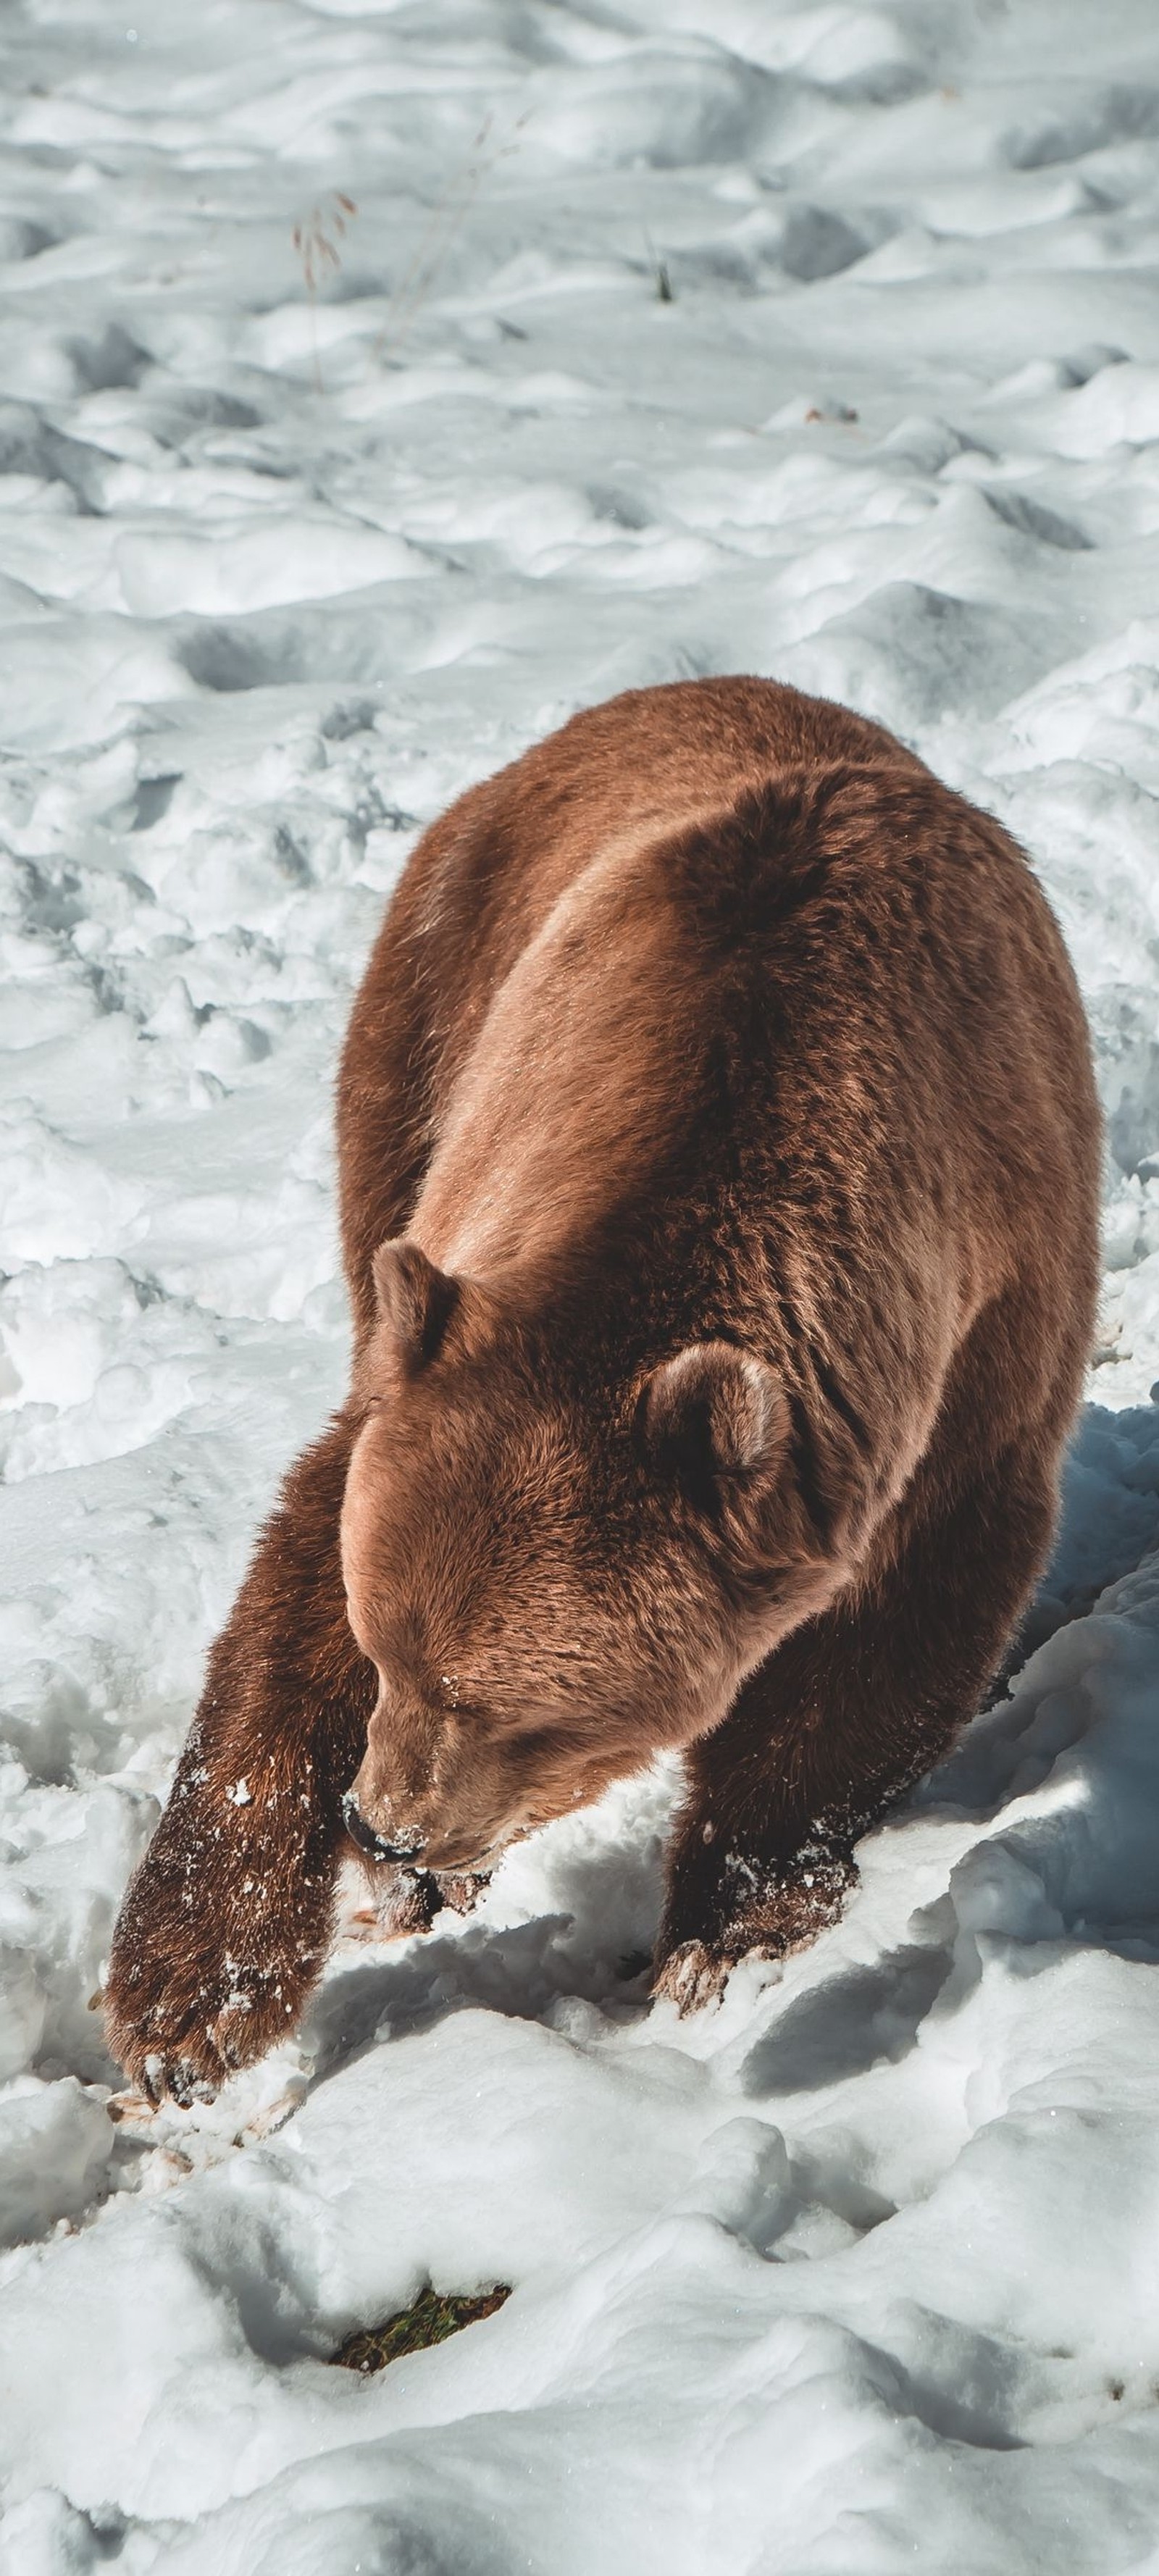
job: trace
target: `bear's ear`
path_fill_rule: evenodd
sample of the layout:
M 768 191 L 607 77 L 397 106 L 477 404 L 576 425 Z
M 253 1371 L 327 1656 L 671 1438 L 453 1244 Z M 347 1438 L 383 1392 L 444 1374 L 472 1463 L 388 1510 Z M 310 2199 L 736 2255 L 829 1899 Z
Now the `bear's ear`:
M 784 1389 L 774 1370 L 758 1356 L 720 1340 L 691 1345 L 653 1370 L 642 1391 L 638 1420 L 647 1450 L 658 1465 L 695 1483 L 732 1476 L 762 1479 L 778 1466 L 790 1440 L 790 1412 Z
M 434 1266 L 416 1243 L 400 1237 L 382 1243 L 372 1258 L 380 1328 L 398 1365 L 408 1374 L 417 1373 L 437 1356 L 461 1293 L 457 1281 Z

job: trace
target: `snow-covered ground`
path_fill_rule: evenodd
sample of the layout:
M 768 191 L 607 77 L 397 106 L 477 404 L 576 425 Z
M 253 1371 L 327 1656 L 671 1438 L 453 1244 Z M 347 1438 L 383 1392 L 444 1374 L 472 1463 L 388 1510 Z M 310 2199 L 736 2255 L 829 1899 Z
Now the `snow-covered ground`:
M 1159 65 L 1151 0 L 819 0 L 367 0 L 8 0 L 0 77 L 0 613 L 3 641 L 0 1335 L 0 2423 L 2 2576 L 356 2576 L 942 2576 L 1159 2570 L 1159 1410 L 1159 345 Z M 637 1782 L 510 1856 L 476 1918 L 400 1948 L 343 1943 L 302 2035 L 210 2109 L 114 2123 L 95 1995 L 114 1909 L 186 1725 L 202 1662 L 281 1468 L 343 1387 L 345 1328 L 332 1213 L 329 1081 L 352 987 L 405 850 L 447 798 L 583 703 L 629 684 L 728 668 L 779 673 L 880 714 L 1028 843 L 1067 930 L 1093 1017 L 1109 1132 L 1106 1310 L 1036 1654 L 938 1777 L 862 1849 L 863 1884 L 843 1923 L 780 1974 L 749 1963 L 717 2012 L 684 2023 L 641 2000 L 671 1780 Z M 500 2314 L 371 2381 L 329 2367 L 325 2355 L 431 2280 L 444 2290 L 513 2283 Z

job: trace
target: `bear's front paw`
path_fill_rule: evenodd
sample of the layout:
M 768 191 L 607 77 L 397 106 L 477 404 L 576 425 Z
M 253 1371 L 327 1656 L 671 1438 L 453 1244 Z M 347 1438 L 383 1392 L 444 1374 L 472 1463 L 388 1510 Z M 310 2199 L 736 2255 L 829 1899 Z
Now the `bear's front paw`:
M 108 2048 L 125 2072 L 130 2084 L 154 2107 L 167 2099 L 184 2108 L 215 2099 L 232 2069 L 216 2039 L 213 2023 L 208 2023 L 184 2000 L 163 1999 L 143 2008 L 138 1997 L 105 1989 L 105 2025 Z
M 776 1960 L 808 1945 L 839 1917 L 858 1873 L 851 1851 L 818 1839 L 786 1864 L 729 1853 L 709 1881 L 706 1872 L 687 1872 L 670 1899 L 657 1952 L 652 1992 L 675 2002 L 682 2016 L 720 1999 L 730 1971 L 748 1956 Z
M 652 1987 L 653 1995 L 674 2002 L 681 2017 L 720 2000 L 734 1960 L 721 1951 L 700 1940 L 688 1940 L 670 1952 L 655 1971 Z
M 213 2097 L 234 2070 L 252 2063 L 294 2028 L 318 1975 L 329 1943 L 332 1873 L 317 1860 L 311 1869 L 293 1849 L 273 1859 L 250 1846 L 229 1847 L 221 1840 L 194 1848 L 170 1834 L 168 1814 L 127 1891 L 114 1936 L 104 1996 L 108 2045 L 131 2079 L 153 2103 L 167 2095 L 180 2104 Z
M 257 2059 L 294 2027 L 320 1964 L 316 1956 L 298 1954 L 263 1965 L 206 1947 L 198 1952 L 188 1940 L 179 1952 L 155 1942 L 146 1951 L 117 1939 L 105 1991 L 106 2031 L 110 2050 L 145 2097 L 154 2104 L 167 2096 L 183 2107 L 213 2098 L 233 2072 Z

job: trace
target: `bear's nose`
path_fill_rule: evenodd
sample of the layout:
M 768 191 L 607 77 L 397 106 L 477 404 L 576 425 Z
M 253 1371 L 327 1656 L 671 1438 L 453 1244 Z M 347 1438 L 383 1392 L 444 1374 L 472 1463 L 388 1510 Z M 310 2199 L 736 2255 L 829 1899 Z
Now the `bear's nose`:
M 353 1791 L 347 1791 L 342 1802 L 344 1821 L 352 1839 L 369 1857 L 382 1862 L 413 1863 L 419 1860 L 425 1845 L 422 1839 L 413 1835 L 404 1835 L 392 1843 L 365 1818 L 356 1804 Z

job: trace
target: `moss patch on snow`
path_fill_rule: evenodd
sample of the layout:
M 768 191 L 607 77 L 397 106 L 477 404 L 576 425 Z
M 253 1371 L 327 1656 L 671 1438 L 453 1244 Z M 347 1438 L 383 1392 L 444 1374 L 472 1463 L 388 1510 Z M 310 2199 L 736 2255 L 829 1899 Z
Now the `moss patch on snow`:
M 376 2372 L 395 2360 L 445 2340 L 460 2329 L 493 2314 L 510 2296 L 510 2286 L 499 2284 L 484 2293 L 468 2296 L 437 2294 L 429 2284 L 412 2304 L 376 2327 L 359 2329 L 347 2338 L 332 2357 L 334 2364 L 364 2373 Z

